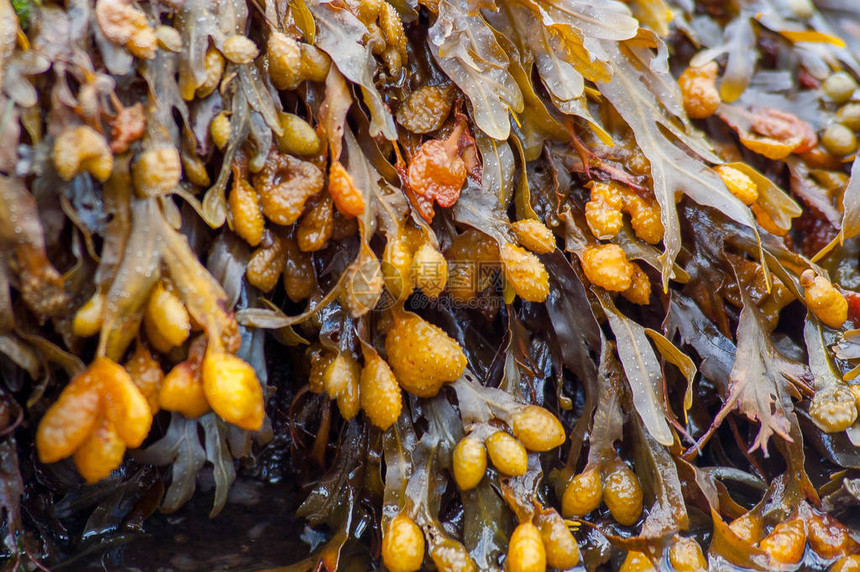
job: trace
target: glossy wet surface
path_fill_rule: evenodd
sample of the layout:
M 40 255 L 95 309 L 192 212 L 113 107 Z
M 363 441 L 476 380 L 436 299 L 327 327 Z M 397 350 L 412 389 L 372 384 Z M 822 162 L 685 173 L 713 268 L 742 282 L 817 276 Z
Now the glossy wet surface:
M 170 515 L 155 514 L 145 522 L 143 534 L 136 533 L 111 537 L 108 547 L 95 542 L 78 557 L 53 568 L 57 570 L 103 570 L 113 572 L 149 572 L 248 571 L 265 569 L 295 562 L 307 554 L 310 545 L 303 541 L 304 524 L 293 516 L 298 503 L 294 488 L 287 484 L 265 484 L 252 479 L 240 480 L 232 486 L 225 509 L 214 519 L 208 519 L 211 502 L 211 494 L 197 494 L 182 509 Z

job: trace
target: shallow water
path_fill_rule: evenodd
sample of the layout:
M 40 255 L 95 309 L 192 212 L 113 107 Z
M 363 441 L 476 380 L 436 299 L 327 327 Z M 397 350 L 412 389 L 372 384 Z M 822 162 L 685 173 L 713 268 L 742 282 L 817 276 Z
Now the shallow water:
M 227 504 L 221 513 L 213 519 L 208 518 L 212 498 L 210 494 L 197 494 L 177 512 L 168 515 L 157 513 L 144 522 L 144 532 L 111 537 L 107 548 L 94 543 L 84 554 L 53 568 L 57 570 L 103 570 L 111 572 L 177 572 L 218 571 L 245 572 L 285 565 L 303 558 L 309 552 L 309 545 L 301 539 L 305 524 L 294 516 L 298 501 L 294 486 L 287 484 L 266 484 L 254 479 L 240 478 L 231 489 Z

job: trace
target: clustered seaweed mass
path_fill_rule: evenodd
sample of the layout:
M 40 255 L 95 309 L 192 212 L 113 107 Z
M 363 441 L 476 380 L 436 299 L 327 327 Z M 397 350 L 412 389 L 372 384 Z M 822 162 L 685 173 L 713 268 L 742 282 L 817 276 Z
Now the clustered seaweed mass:
M 296 480 L 305 499 L 296 513 L 326 539 L 290 571 L 383 565 L 393 572 L 420 570 L 670 569 L 860 570 L 860 384 L 860 168 L 854 160 L 860 123 L 860 10 L 854 0 L 333 0 L 66 0 L 0 0 L 0 507 L 4 570 L 52 566 L 80 546 L 69 505 L 106 511 L 116 531 L 156 510 L 175 511 L 191 498 L 204 467 L 214 480 L 214 518 L 238 474 Z

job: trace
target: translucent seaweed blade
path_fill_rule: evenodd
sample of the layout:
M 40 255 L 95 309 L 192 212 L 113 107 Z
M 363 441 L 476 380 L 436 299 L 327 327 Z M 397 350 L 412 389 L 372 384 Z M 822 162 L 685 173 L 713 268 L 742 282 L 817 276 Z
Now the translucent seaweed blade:
M 428 32 L 430 51 L 439 66 L 471 101 L 475 124 L 487 135 L 498 140 L 506 140 L 510 132 L 509 111 L 520 112 L 523 108 L 523 97 L 515 80 L 508 70 L 508 57 L 497 41 L 493 32 L 483 17 L 469 15 L 468 5 L 462 0 L 440 0 L 437 20 Z
M 844 191 L 842 203 L 843 207 L 843 213 L 840 240 L 852 238 L 860 232 L 860 161 L 855 160 L 852 166 L 850 179 L 848 185 Z
M 205 446 L 206 458 L 213 466 L 215 485 L 215 496 L 210 514 L 210 518 L 217 516 L 226 504 L 228 492 L 236 477 L 233 459 L 226 441 L 224 422 L 213 413 L 209 413 L 199 419 L 199 423 L 203 428 L 205 436 Z
M 730 192 L 705 161 L 710 157 L 692 156 L 665 133 L 662 127 L 674 125 L 659 102 L 647 86 L 653 82 L 641 80 L 642 71 L 630 61 L 628 52 L 619 45 L 603 41 L 602 46 L 611 55 L 614 71 L 611 81 L 597 85 L 601 92 L 611 103 L 631 129 L 638 145 L 650 162 L 654 194 L 661 208 L 661 218 L 664 228 L 664 252 L 661 257 L 663 288 L 667 288 L 672 271 L 672 266 L 681 248 L 680 226 L 676 206 L 676 194 L 685 193 L 699 204 L 712 207 L 734 220 L 753 229 L 756 223 L 749 209 Z M 698 142 L 688 138 L 675 127 L 672 134 L 686 137 L 680 141 L 691 151 L 697 150 Z M 655 70 L 664 66 L 651 66 Z
M 625 4 L 614 0 L 536 0 L 530 4 L 542 15 L 545 26 L 567 26 L 580 30 L 583 34 L 597 39 L 612 40 L 616 41 L 628 39 L 634 36 L 639 28 L 639 24 Z
M 729 381 L 729 395 L 722 409 L 715 419 L 715 423 L 721 422 L 731 410 L 736 409 L 761 425 L 751 450 L 760 449 L 766 456 L 769 437 L 775 434 L 790 442 L 792 428 L 797 422 L 790 396 L 797 393 L 789 384 L 789 379 L 797 378 L 799 365 L 783 357 L 773 346 L 770 340 L 770 331 L 761 314 L 744 288 L 739 288 L 743 304 L 737 330 L 737 350 Z
M 310 9 L 314 15 L 316 23 L 316 45 L 330 56 L 340 72 L 348 79 L 360 86 L 371 115 L 370 132 L 372 136 L 381 135 L 390 140 L 397 140 L 397 133 L 394 120 L 374 82 L 374 76 L 376 69 L 376 62 L 368 47 L 364 45 L 363 38 L 368 29 L 347 10 L 336 8 L 328 3 L 311 4 Z
M 688 421 L 687 414 L 693 403 L 693 383 L 697 370 L 696 366 L 690 357 L 679 349 L 667 338 L 660 333 L 650 328 L 646 328 L 645 332 L 654 343 L 664 360 L 676 366 L 683 374 L 687 383 L 683 402 L 685 423 Z
M 616 337 L 618 352 L 624 371 L 630 386 L 634 406 L 648 432 L 662 445 L 669 446 L 674 442 L 674 436 L 666 420 L 662 396 L 662 374 L 658 360 L 645 332 L 644 328 L 618 311 L 611 299 L 604 291 L 597 295 L 609 321 L 609 325 Z

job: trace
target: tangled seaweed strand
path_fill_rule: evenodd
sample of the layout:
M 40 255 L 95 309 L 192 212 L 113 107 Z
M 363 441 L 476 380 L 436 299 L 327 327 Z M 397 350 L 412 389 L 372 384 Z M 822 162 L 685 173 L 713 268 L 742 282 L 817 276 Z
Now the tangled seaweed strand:
M 70 0 L 66 3 L 0 0 L 0 506 L 3 570 L 46 568 L 71 561 L 93 537 L 143 529 L 153 511 L 175 512 L 193 497 L 201 474 L 215 484 L 211 519 L 222 510 L 237 477 L 295 482 L 304 500 L 294 514 L 314 531 L 309 551 L 279 555 L 285 571 L 383 567 L 394 572 L 494 570 L 860 570 L 860 388 L 860 163 L 854 161 L 860 127 L 860 11 L 852 0 L 574 0 L 418 1 Z

